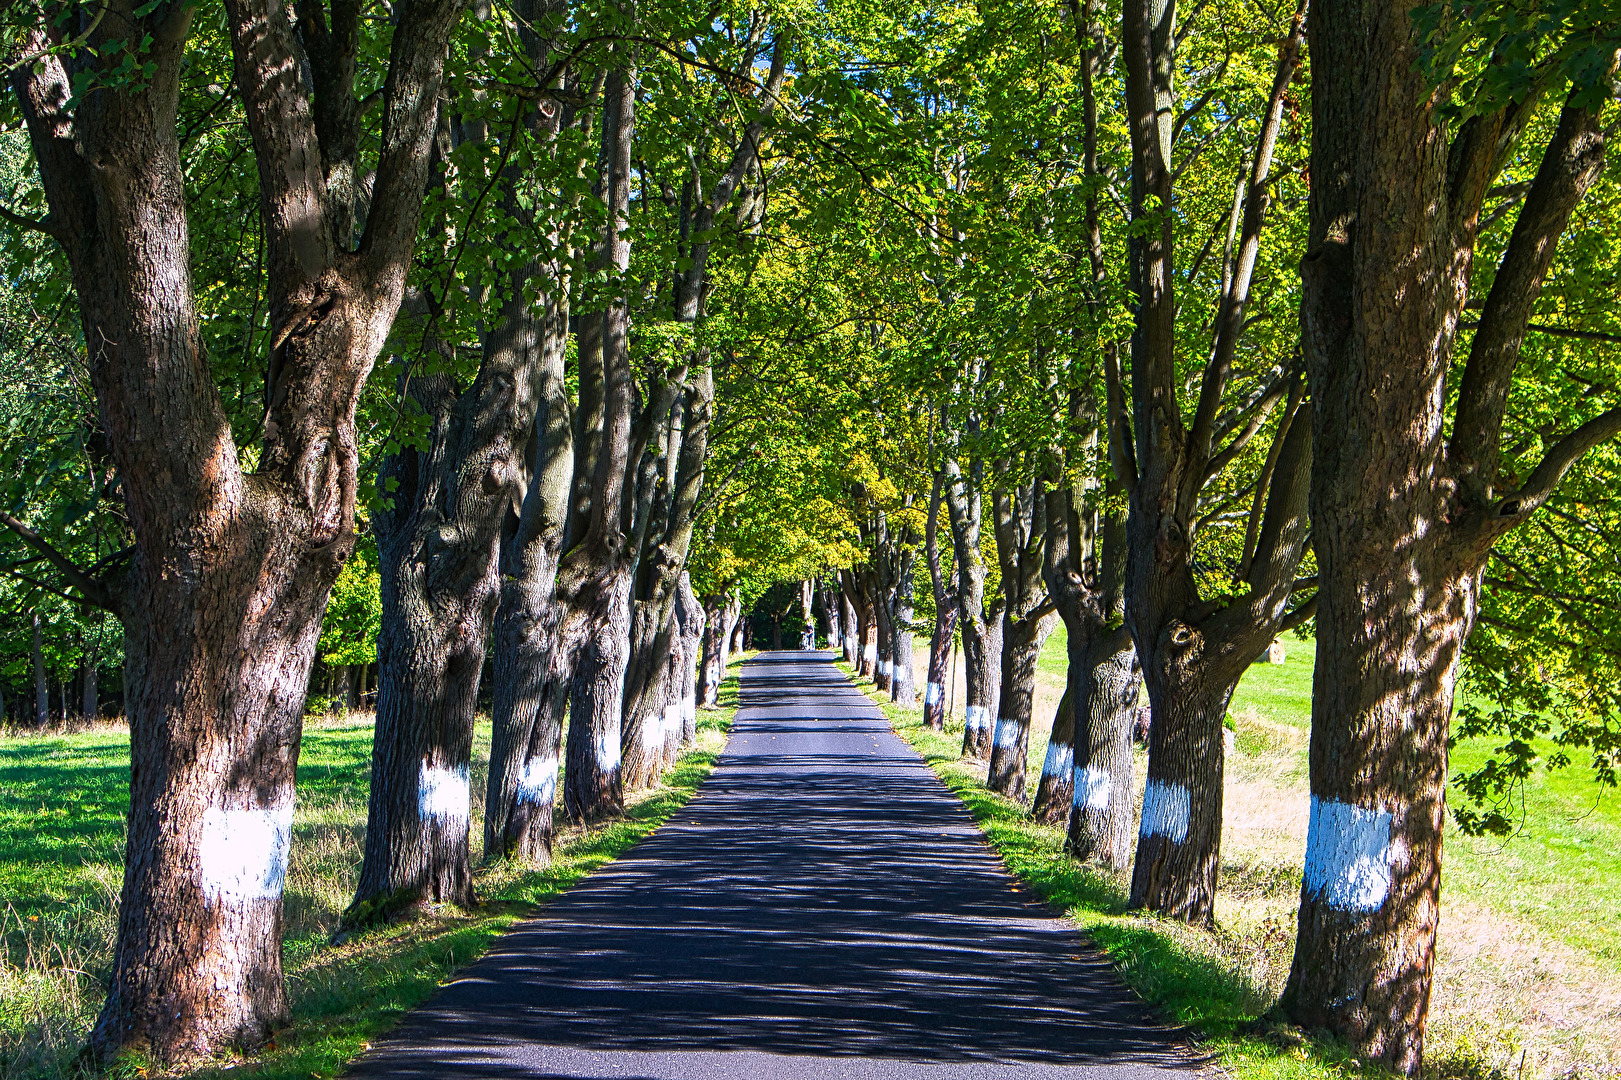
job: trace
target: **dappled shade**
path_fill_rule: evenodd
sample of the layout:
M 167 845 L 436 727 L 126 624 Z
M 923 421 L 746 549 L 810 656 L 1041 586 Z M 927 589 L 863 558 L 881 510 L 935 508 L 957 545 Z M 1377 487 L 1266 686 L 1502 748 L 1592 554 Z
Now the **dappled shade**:
M 969 815 L 823 653 L 766 653 L 748 665 L 731 743 L 720 764 L 689 806 L 658 833 L 545 908 L 413 1016 L 354 1070 L 354 1076 L 770 1076 L 1071 1076 L 1077 1066 L 1123 1065 L 1122 1076 L 1191 1062 L 1182 1038 L 1140 1005 L 1072 926 L 1023 893 L 989 851 Z M 801 1061 L 779 1074 L 764 1054 L 923 1063 L 941 1067 Z

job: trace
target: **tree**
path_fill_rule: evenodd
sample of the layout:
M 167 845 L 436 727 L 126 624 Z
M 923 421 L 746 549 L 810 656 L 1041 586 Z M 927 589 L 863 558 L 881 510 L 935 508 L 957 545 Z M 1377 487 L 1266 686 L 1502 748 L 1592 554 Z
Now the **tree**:
M 1312 444 L 1290 357 L 1262 357 L 1245 388 L 1234 378 L 1266 216 L 1270 171 L 1288 87 L 1298 60 L 1305 13 L 1302 3 L 1283 42 L 1232 218 L 1236 240 L 1225 258 L 1212 335 L 1191 419 L 1180 405 L 1174 262 L 1173 73 L 1177 65 L 1174 1 L 1126 0 L 1122 39 L 1132 164 L 1133 284 L 1139 303 L 1131 345 L 1132 457 L 1123 464 L 1122 480 L 1130 498 L 1125 610 L 1152 709 L 1148 780 L 1133 874 L 1131 903 L 1192 922 L 1208 923 L 1213 916 L 1222 814 L 1223 718 L 1238 678 L 1279 631 L 1309 615 L 1309 607 L 1289 608 L 1307 537 L 1305 508 Z M 1203 497 L 1209 484 L 1243 452 L 1276 404 L 1289 399 L 1272 441 L 1277 448 L 1252 485 L 1253 517 L 1261 520 L 1256 543 L 1237 563 L 1231 591 L 1202 587 L 1195 570 L 1195 543 L 1213 509 Z M 1116 433 L 1110 445 L 1128 446 L 1124 433 Z
M 1612 31 L 1583 9 L 1557 38 L 1517 33 L 1518 4 L 1465 16 L 1443 5 L 1426 10 L 1419 25 L 1409 4 L 1350 5 L 1324 0 L 1312 18 L 1313 120 L 1309 243 L 1302 267 L 1302 320 L 1317 458 L 1312 479 L 1311 516 L 1320 585 L 1311 749 L 1312 810 L 1296 950 L 1283 1005 L 1299 1022 L 1341 1035 L 1366 1057 L 1410 1075 L 1421 1066 L 1439 905 L 1448 736 L 1461 654 L 1479 611 L 1480 578 L 1494 543 L 1534 518 L 1578 459 L 1621 431 L 1621 408 L 1587 398 L 1561 427 L 1525 441 L 1504 438 L 1525 336 L 1561 237 L 1604 162 L 1602 113 L 1612 89 L 1616 44 Z M 1484 206 L 1510 157 L 1533 130 L 1548 138 L 1499 259 L 1478 260 Z M 1466 44 L 1487 58 L 1474 75 L 1451 70 L 1449 50 Z M 1466 347 L 1456 339 L 1463 313 L 1479 302 L 1480 319 Z M 1545 96 L 1557 114 L 1551 126 L 1536 123 Z M 1450 113 L 1453 78 L 1468 110 Z
M 132 759 L 129 847 L 111 990 L 92 1039 L 102 1057 L 137 1046 L 164 1060 L 193 1057 L 234 1042 L 258 1043 L 286 1018 L 281 970 L 280 908 L 303 696 L 329 588 L 352 548 L 356 490 L 355 404 L 402 294 L 415 237 L 446 44 L 458 7 L 447 0 L 409 0 L 395 9 L 374 182 L 358 243 L 352 235 L 356 193 L 340 179 L 355 174 L 360 115 L 353 89 L 359 9 L 337 8 L 336 78 L 312 96 L 288 76 L 311 50 L 316 8 L 297 29 L 281 9 L 234 0 L 226 8 L 238 94 L 253 138 L 260 192 L 272 337 L 263 443 L 255 473 L 244 469 L 199 337 L 176 115 L 193 7 L 114 3 L 101 15 L 64 8 L 44 11 L 25 45 L 33 59 L 10 70 L 50 211 L 38 226 L 60 244 L 69 263 L 98 410 L 121 479 L 135 549 L 121 581 L 104 583 L 67 564 L 57 567 L 88 600 L 118 613 L 126 631 Z

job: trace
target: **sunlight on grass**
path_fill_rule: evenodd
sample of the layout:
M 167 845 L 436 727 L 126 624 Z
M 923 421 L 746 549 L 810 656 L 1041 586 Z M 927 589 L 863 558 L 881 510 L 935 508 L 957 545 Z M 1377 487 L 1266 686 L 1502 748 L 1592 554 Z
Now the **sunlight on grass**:
M 722 752 L 737 703 L 738 678 L 735 667 L 721 688 L 721 709 L 699 711 L 697 742 L 652 790 L 631 795 L 625 818 L 591 830 L 565 829 L 552 864 L 539 869 L 500 863 L 478 869 L 474 885 L 482 904 L 471 912 L 447 908 L 331 944 L 339 915 L 353 894 L 365 834 L 372 728 L 368 718 L 325 719 L 308 722 L 300 756 L 294 838 L 285 896 L 285 961 L 294 1023 L 258 1055 L 229 1057 L 181 1074 L 196 1077 L 229 1075 L 303 1079 L 335 1075 L 377 1036 L 488 948 L 500 933 L 652 832 L 691 797 Z M 77 1055 L 99 1008 L 109 976 L 118 890 L 121 885 L 128 775 L 128 736 L 118 728 L 73 735 L 14 738 L 0 744 L 0 928 L 7 949 L 0 971 L 0 1078 L 80 1076 Z M 483 786 L 488 763 L 489 724 L 483 721 L 475 740 L 473 836 L 481 836 Z M 118 1073 L 154 1075 L 133 1060 Z
M 1063 851 L 1062 830 L 1034 824 L 1025 808 L 984 789 L 983 769 L 960 760 L 961 721 L 939 734 L 921 726 L 921 710 L 898 707 L 874 693 L 891 723 L 967 806 L 1010 872 L 1067 915 L 1111 957 L 1126 983 L 1176 1022 L 1189 1026 L 1220 1068 L 1246 1080 L 1322 1080 L 1379 1075 L 1340 1046 L 1321 1042 L 1269 1015 L 1286 978 L 1292 949 L 1303 840 L 1279 825 L 1280 808 L 1270 800 L 1285 791 L 1304 802 L 1311 660 L 1310 643 L 1290 641 L 1286 664 L 1253 666 L 1235 700 L 1246 708 L 1238 723 L 1237 751 L 1229 761 L 1228 799 L 1250 797 L 1267 805 L 1228 807 L 1216 931 L 1206 932 L 1127 910 L 1128 878 L 1074 862 Z M 1467 956 L 1438 965 L 1437 994 L 1451 1006 L 1432 1027 L 1426 1075 L 1431 1078 L 1506 1078 L 1523 1062 L 1526 1075 L 1603 1075 L 1609 1053 L 1602 1018 L 1572 1021 L 1570 1029 L 1552 1036 L 1529 1028 L 1538 1018 L 1506 995 L 1498 1013 L 1482 1006 L 1501 976 L 1498 967 Z M 1485 888 L 1500 904 L 1546 902 L 1547 892 L 1517 893 L 1497 861 L 1477 861 L 1466 843 L 1453 842 L 1442 949 L 1462 918 L 1458 894 Z M 1595 909 L 1607 904 L 1615 916 L 1613 859 L 1586 860 L 1575 880 L 1608 882 L 1610 887 L 1584 894 Z M 1528 984 L 1547 996 L 1557 990 L 1546 971 Z M 1598 843 L 1605 827 L 1594 814 L 1583 825 Z M 1581 1005 L 1604 1011 L 1617 1005 L 1601 995 Z M 1562 835 L 1575 824 L 1562 819 L 1552 830 Z M 1541 814 L 1543 827 L 1555 826 L 1555 815 Z M 1559 871 L 1546 865 L 1534 872 L 1545 877 Z M 873 695 L 872 682 L 858 678 L 860 688 Z

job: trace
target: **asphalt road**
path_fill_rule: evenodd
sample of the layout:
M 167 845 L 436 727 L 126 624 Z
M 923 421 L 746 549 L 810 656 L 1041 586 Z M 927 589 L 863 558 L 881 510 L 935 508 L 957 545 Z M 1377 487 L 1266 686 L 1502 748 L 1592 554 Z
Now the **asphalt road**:
M 960 804 L 823 653 L 766 653 L 744 667 L 741 704 L 727 751 L 693 801 L 655 834 L 548 905 L 379 1042 L 350 1072 L 356 1077 L 621 1078 L 628 1080 L 1047 1080 L 1143 1080 L 1194 1067 L 1184 1039 L 1135 1000 L 1074 928 L 1015 886 Z

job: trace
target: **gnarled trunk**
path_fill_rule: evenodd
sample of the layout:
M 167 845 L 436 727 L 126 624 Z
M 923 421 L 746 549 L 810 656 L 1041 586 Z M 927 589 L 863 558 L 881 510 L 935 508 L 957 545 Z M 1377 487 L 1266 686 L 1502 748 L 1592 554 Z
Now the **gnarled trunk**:
M 1049 609 L 1025 618 L 1004 617 L 1003 642 L 997 716 L 989 759 L 987 785 L 989 789 L 1021 803 L 1027 801 L 1026 780 L 1030 728 L 1033 714 L 1036 667 L 1043 644 L 1058 620 L 1056 613 Z
M 1141 679 L 1134 648 L 1127 637 L 1121 644 L 1106 638 L 1094 643 L 1078 668 L 1072 659 L 1070 673 L 1086 681 L 1078 687 L 1072 685 L 1069 693 L 1077 693 L 1073 778 L 1070 790 L 1073 809 L 1069 819 L 1066 846 L 1073 858 L 1120 869 L 1128 865 L 1132 849 L 1134 807 L 1132 735 Z
M 88 50 L 73 50 L 96 92 L 76 96 L 60 50 L 43 25 L 25 35 L 23 49 L 38 58 L 10 70 L 49 207 L 49 234 L 61 243 L 69 264 L 99 413 L 119 475 L 135 549 L 116 589 L 77 572 L 71 578 L 89 602 L 117 613 L 125 625 L 131 776 L 125 869 L 109 993 L 90 1040 L 102 1061 L 130 1048 L 162 1061 L 202 1057 L 235 1044 L 258 1044 L 288 1018 L 281 952 L 281 906 L 304 697 L 329 590 L 354 543 L 356 402 L 398 305 L 415 235 L 442 63 L 457 6 L 436 0 L 408 3 L 398 10 L 382 110 L 394 120 L 384 128 L 370 218 L 359 250 L 339 249 L 315 125 L 327 104 L 285 78 L 299 52 L 288 17 L 245 0 L 225 5 L 239 93 L 254 141 L 264 231 L 272 346 L 259 474 L 245 476 L 201 338 L 189 267 L 191 249 L 176 114 L 192 7 L 114 2 L 84 28 Z M 112 78 L 124 42 L 139 40 L 145 69 L 140 79 Z

